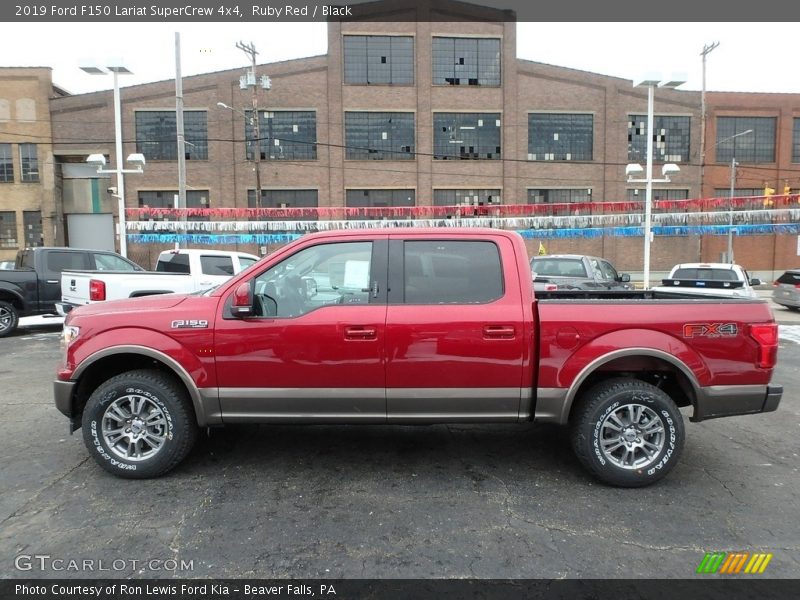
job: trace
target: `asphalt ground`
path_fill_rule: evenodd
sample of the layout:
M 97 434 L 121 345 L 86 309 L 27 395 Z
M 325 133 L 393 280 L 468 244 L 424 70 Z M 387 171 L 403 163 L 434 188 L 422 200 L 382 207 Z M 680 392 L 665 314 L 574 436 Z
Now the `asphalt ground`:
M 800 414 L 800 327 L 784 327 L 774 382 L 784 384 L 785 395 L 776 413 L 688 423 L 687 441 L 681 461 L 664 481 L 644 489 L 615 489 L 595 482 L 578 465 L 562 428 L 537 425 L 468 426 L 238 426 L 204 435 L 187 460 L 164 478 L 133 482 L 112 477 L 90 459 L 80 436 L 67 434 L 67 421 L 53 406 L 51 383 L 59 354 L 59 325 L 28 326 L 0 343 L 0 577 L 74 577 L 461 578 L 690 578 L 707 551 L 773 552 L 774 556 L 763 576 L 786 578 L 800 576 L 800 520 L 797 515 Z M 776 318 L 793 318 L 798 315 L 776 307 Z M 72 571 L 69 560 L 84 566 Z

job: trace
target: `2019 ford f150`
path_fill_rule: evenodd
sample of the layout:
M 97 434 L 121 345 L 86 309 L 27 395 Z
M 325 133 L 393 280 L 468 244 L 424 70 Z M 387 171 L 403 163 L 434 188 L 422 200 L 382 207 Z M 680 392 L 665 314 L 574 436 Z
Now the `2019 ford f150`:
M 404 229 L 328 232 L 304 236 L 214 290 L 202 294 L 161 296 L 101 303 L 75 308 L 66 318 L 64 332 L 65 354 L 54 385 L 56 405 L 82 433 L 90 453 L 104 469 L 127 478 L 155 477 L 176 466 L 189 452 L 200 428 L 241 423 L 364 423 L 419 424 L 463 422 L 550 422 L 570 427 L 572 446 L 582 464 L 602 482 L 635 488 L 660 480 L 676 463 L 684 443 L 684 420 L 678 407 L 692 407 L 691 421 L 776 410 L 783 388 L 770 382 L 777 355 L 777 326 L 765 301 L 750 299 L 683 298 L 643 291 L 534 294 L 530 267 L 523 239 L 515 233 L 486 229 Z

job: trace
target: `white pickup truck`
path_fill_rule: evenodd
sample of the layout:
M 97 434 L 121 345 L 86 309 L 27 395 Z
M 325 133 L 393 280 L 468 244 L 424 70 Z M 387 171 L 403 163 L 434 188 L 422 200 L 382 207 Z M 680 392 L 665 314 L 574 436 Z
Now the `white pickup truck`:
M 662 286 L 653 288 L 654 291 L 664 291 L 706 296 L 724 296 L 742 298 L 758 298 L 757 292 L 751 286 L 760 285 L 761 281 L 757 278 L 751 278 L 745 269 L 741 265 L 722 263 L 683 263 L 674 266 L 670 273 L 668 278 L 662 280 Z
M 61 278 L 61 302 L 56 304 L 56 311 L 63 317 L 75 307 L 102 301 L 172 293 L 188 293 L 205 290 L 220 284 L 258 261 L 259 257 L 247 253 L 199 249 L 183 249 L 163 252 L 158 257 L 155 271 L 141 271 L 137 272 L 105 270 L 81 271 L 63 271 Z

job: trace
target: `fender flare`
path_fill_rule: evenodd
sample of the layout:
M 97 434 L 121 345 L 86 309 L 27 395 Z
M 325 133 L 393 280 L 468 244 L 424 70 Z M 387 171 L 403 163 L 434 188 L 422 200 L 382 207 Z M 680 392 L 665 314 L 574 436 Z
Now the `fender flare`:
M 167 354 L 145 346 L 135 345 L 121 345 L 102 349 L 86 357 L 78 366 L 73 373 L 71 379 L 77 381 L 89 367 L 101 359 L 118 354 L 137 354 L 148 357 L 163 363 L 182 381 L 188 392 L 194 408 L 197 422 L 201 427 L 213 424 L 221 424 L 218 395 L 204 395 L 196 385 L 193 379 L 181 364 Z
M 672 365 L 682 372 L 690 383 L 694 392 L 693 405 L 702 395 L 701 387 L 694 373 L 684 362 L 673 355 L 661 350 L 645 347 L 635 347 L 613 351 L 596 358 L 584 367 L 578 374 L 569 388 L 565 397 L 559 422 L 564 423 L 568 422 L 571 409 L 579 390 L 588 377 L 603 365 L 617 359 L 633 356 L 646 356 L 660 359 Z
M 9 284 L 8 282 L 0 282 L 0 297 L 5 293 L 10 295 L 18 302 L 21 307 L 21 312 L 27 312 L 27 303 L 19 287 L 13 284 Z

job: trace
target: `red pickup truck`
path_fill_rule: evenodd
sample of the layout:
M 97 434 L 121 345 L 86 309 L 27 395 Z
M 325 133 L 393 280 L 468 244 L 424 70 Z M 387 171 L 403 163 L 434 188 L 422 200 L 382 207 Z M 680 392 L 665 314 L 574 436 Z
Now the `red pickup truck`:
M 676 294 L 629 291 L 534 294 L 528 257 L 522 238 L 515 233 L 486 229 L 353 230 L 308 235 L 284 247 L 217 288 L 193 295 L 166 295 L 93 304 L 76 309 L 67 316 L 64 329 L 65 354 L 54 385 L 56 407 L 71 419 L 71 431 L 81 427 L 89 452 L 104 469 L 126 478 L 158 477 L 178 464 L 189 452 L 200 428 L 240 423 L 364 423 L 419 424 L 463 422 L 548 422 L 570 426 L 573 447 L 581 463 L 600 480 L 617 486 L 643 486 L 661 479 L 677 462 L 684 442 L 684 421 L 678 407 L 692 407 L 692 421 L 776 410 L 783 387 L 769 384 L 777 356 L 777 327 L 766 302 L 750 299 L 681 298 Z

